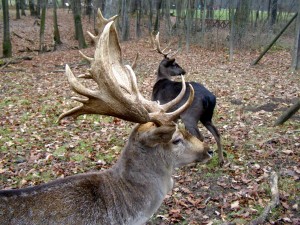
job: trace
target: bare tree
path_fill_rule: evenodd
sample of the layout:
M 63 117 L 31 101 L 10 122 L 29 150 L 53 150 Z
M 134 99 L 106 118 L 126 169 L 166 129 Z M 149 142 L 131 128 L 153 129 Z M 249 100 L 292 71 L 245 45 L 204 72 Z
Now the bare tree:
M 72 6 L 72 10 L 74 19 L 75 33 L 75 39 L 78 40 L 80 50 L 81 49 L 86 47 L 86 45 L 83 32 L 81 18 L 81 4 L 80 0 L 73 0 L 71 6 Z
M 57 44 L 58 45 L 62 43 L 60 37 L 60 35 L 58 27 L 57 16 L 57 0 L 53 0 L 53 20 L 54 36 L 55 48 Z
M 25 0 L 20 0 L 20 1 L 21 15 L 24 16 L 26 16 L 25 9 Z
M 162 0 L 157 0 L 156 3 L 156 17 L 154 27 L 154 31 L 157 32 L 159 31 L 160 27 L 160 19 L 161 15 L 160 17 L 161 12 L 160 12 L 162 8 Z
M 297 70 L 299 70 L 300 68 L 300 3 L 298 7 L 297 20 L 296 24 L 295 41 L 293 53 L 292 65 L 292 69 Z
M 127 0 L 122 0 L 121 13 L 122 24 L 121 27 L 121 37 L 122 41 L 125 41 L 129 39 L 130 33 L 130 26 L 128 14 L 127 9 Z
M 139 38 L 141 37 L 141 24 L 142 8 L 142 1 L 144 0 L 139 0 L 141 1 L 137 1 L 136 4 L 136 37 Z
M 271 12 L 270 23 L 270 27 L 271 27 L 275 24 L 277 16 L 278 2 L 278 0 L 272 0 L 271 7 Z
M 34 0 L 29 0 L 29 4 L 30 14 L 31 16 L 35 16 L 36 15 L 34 3 Z
M 12 55 L 12 47 L 10 37 L 9 20 L 9 11 L 8 0 L 2 0 L 3 19 L 3 44 L 2 42 L 3 50 L 3 57 L 11 57 Z
M 15 2 L 16 10 L 16 18 L 17 20 L 21 18 L 20 13 L 20 0 L 16 0 Z
M 46 10 L 47 0 L 42 0 L 41 5 L 42 3 L 42 13 L 41 17 L 40 32 L 40 41 L 39 50 L 40 52 L 44 52 L 46 49 L 45 45 L 44 44 L 44 40 L 45 26 L 46 14 Z
M 243 37 L 246 35 L 246 31 L 249 19 L 250 11 L 250 0 L 239 0 L 237 6 L 236 11 L 234 17 L 234 23 L 235 28 L 233 32 L 234 43 L 236 43 L 237 47 L 241 47 Z

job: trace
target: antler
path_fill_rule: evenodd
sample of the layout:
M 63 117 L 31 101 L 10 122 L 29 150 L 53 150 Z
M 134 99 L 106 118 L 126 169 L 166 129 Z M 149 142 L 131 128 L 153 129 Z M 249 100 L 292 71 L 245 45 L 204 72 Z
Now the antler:
M 167 104 L 161 105 L 157 102 L 147 100 L 142 96 L 137 87 L 136 77 L 132 69 L 129 65 L 123 66 L 122 61 L 121 51 L 115 26 L 112 20 L 105 27 L 98 41 L 95 52 L 94 58 L 83 56 L 91 62 L 90 77 L 99 85 L 97 90 L 89 89 L 82 85 L 74 75 L 68 65 L 66 65 L 66 74 L 70 85 L 73 91 L 87 98 L 77 97 L 72 98 L 77 101 L 83 104 L 64 113 L 59 116 L 59 121 L 65 117 L 70 116 L 76 118 L 81 115 L 86 114 L 97 114 L 113 116 L 132 122 L 145 123 L 150 121 L 162 124 L 172 121 L 180 115 L 193 101 L 194 93 L 192 86 L 190 86 L 191 92 L 189 98 L 185 104 L 174 112 L 166 113 L 169 109 L 180 101 L 184 95 L 186 90 L 184 79 L 182 78 L 182 89 L 180 94 L 173 100 Z
M 151 42 L 154 48 L 153 50 L 155 50 L 159 53 L 163 55 L 165 59 L 166 58 L 169 57 L 170 59 L 173 55 L 174 57 L 178 52 L 178 50 L 177 50 L 170 55 L 170 54 L 172 51 L 172 50 L 171 48 L 168 52 L 164 52 L 167 51 L 165 50 L 169 48 L 172 43 L 173 42 L 169 42 L 167 46 L 162 50 L 161 50 L 159 38 L 159 31 L 157 34 L 155 38 L 154 39 L 153 31 L 151 34 Z
M 97 25 L 99 32 L 99 34 L 101 34 L 105 26 L 110 22 L 115 20 L 118 16 L 119 15 L 116 15 L 108 19 L 104 18 L 100 9 L 98 9 L 97 14 Z M 98 40 L 100 35 L 94 36 L 96 35 L 94 35 L 88 31 L 87 30 L 88 35 L 93 39 L 96 44 Z

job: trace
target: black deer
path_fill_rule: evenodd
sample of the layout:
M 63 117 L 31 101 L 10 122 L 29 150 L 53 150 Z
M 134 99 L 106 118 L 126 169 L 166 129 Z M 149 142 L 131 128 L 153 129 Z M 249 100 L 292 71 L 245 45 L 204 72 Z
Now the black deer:
M 215 126 L 212 121 L 213 114 L 216 103 L 216 96 L 206 88 L 202 84 L 194 82 L 186 82 L 187 84 L 191 84 L 195 92 L 195 96 L 193 102 L 189 108 L 180 115 L 180 117 L 186 128 L 191 134 L 195 136 L 202 141 L 204 138 L 200 131 L 198 127 L 199 120 L 211 133 L 214 137 L 216 141 L 218 148 L 218 154 L 220 167 L 224 164 L 224 160 L 221 143 L 221 140 L 219 132 Z M 152 95 L 152 100 L 158 101 L 163 104 L 169 101 L 178 95 L 182 87 L 182 83 L 171 80 L 172 76 L 177 76 L 185 74 L 185 70 L 176 63 L 174 58 L 169 58 L 168 55 L 170 52 L 166 53 L 162 50 L 160 49 L 159 38 L 159 32 L 156 36 L 155 41 L 152 35 L 152 41 L 155 46 L 155 50 L 160 54 L 164 55 L 164 59 L 161 62 L 158 69 L 156 82 L 153 88 Z M 189 85 L 187 85 L 186 93 L 184 97 L 181 102 L 174 106 L 173 110 L 181 106 L 185 102 L 188 97 L 189 89 Z

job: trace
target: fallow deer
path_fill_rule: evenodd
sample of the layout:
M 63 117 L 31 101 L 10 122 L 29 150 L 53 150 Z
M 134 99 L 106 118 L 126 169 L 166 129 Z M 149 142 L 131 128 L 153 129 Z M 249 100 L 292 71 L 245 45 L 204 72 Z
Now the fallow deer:
M 218 147 L 218 157 L 220 166 L 224 165 L 224 159 L 223 155 L 220 135 L 218 130 L 215 126 L 212 121 L 213 114 L 216 103 L 216 96 L 201 84 L 194 82 L 186 82 L 187 86 L 187 92 L 181 101 L 170 110 L 173 110 L 181 106 L 185 102 L 188 97 L 189 89 L 189 84 L 194 88 L 195 92 L 194 100 L 190 107 L 181 114 L 180 113 L 180 118 L 188 131 L 202 141 L 205 140 L 198 127 L 198 123 L 199 121 L 208 129 L 215 139 Z M 164 56 L 164 58 L 161 62 L 158 69 L 156 81 L 153 87 L 152 94 L 152 101 L 158 101 L 163 104 L 169 101 L 179 94 L 183 83 L 174 81 L 170 79 L 174 76 L 185 75 L 185 70 L 176 63 L 174 58 L 169 55 L 170 53 L 174 56 L 177 52 L 172 53 L 170 51 L 166 52 L 166 48 L 161 50 L 159 39 L 159 33 L 154 37 L 151 33 L 151 40 L 156 51 Z
M 91 61 L 90 78 L 97 82 L 97 89 L 89 89 L 79 82 L 70 69 L 66 64 L 66 75 L 71 88 L 77 93 L 85 97 L 73 97 L 83 105 L 74 108 L 60 115 L 59 120 L 69 116 L 75 118 L 84 114 L 96 114 L 113 116 L 132 122 L 139 123 L 133 129 L 129 137 L 128 141 L 115 165 L 104 171 L 93 173 L 87 173 L 68 177 L 37 186 L 14 190 L 0 190 L 0 224 L 27 225 L 32 224 L 66 225 L 70 224 L 83 225 L 119 225 L 123 224 L 132 225 L 144 224 L 160 206 L 165 196 L 173 187 L 172 174 L 175 168 L 194 162 L 206 162 L 210 159 L 212 154 L 207 145 L 191 135 L 186 131 L 181 129 L 172 121 L 190 105 L 193 100 L 194 94 L 193 89 L 190 85 L 190 94 L 187 101 L 175 111 L 166 112 L 181 100 L 187 89 L 183 79 L 182 91 L 176 98 L 165 104 L 161 104 L 145 99 L 138 90 L 136 77 L 130 66 L 123 66 L 121 51 L 115 26 L 113 21 L 106 24 L 102 33 L 97 42 L 94 58 L 85 57 Z

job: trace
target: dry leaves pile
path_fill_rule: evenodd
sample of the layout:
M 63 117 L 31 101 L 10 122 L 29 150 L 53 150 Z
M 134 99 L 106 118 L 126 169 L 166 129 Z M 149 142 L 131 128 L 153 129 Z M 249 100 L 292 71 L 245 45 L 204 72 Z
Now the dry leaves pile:
M 246 224 L 254 218 L 258 217 L 270 200 L 270 189 L 268 181 L 271 171 L 276 171 L 279 176 L 280 205 L 272 212 L 266 224 L 300 224 L 300 210 L 300 125 L 299 112 L 282 126 L 273 128 L 274 121 L 285 109 L 299 98 L 300 88 L 300 75 L 290 71 L 291 57 L 288 51 L 274 51 L 267 54 L 257 66 L 251 68 L 250 64 L 259 53 L 240 52 L 236 54 L 233 62 L 228 62 L 228 56 L 225 51 L 213 52 L 193 46 L 189 53 L 183 52 L 176 57 L 178 63 L 189 72 L 185 80 L 201 82 L 217 96 L 217 106 L 214 117 L 215 124 L 220 129 L 224 149 L 227 155 L 228 162 L 224 168 L 218 168 L 216 157 L 207 165 L 201 165 L 186 167 L 177 171 L 175 178 L 176 183 L 173 192 L 168 195 L 158 212 L 154 215 L 149 224 L 213 224 L 233 221 L 238 224 Z M 53 179 L 87 171 L 104 169 L 109 167 L 115 162 L 129 134 L 133 124 L 109 117 L 85 116 L 75 122 L 66 120 L 61 124 L 56 123 L 58 115 L 75 104 L 70 98 L 72 95 L 63 72 L 65 63 L 71 65 L 76 76 L 85 72 L 88 66 L 80 57 L 76 48 L 77 43 L 73 39 L 73 25 L 72 16 L 66 11 L 59 11 L 59 27 L 63 44 L 57 51 L 39 55 L 35 50 L 38 45 L 39 26 L 33 25 L 35 20 L 28 16 L 19 21 L 12 20 L 12 32 L 31 40 L 34 44 L 13 34 L 12 38 L 15 56 L 31 55 L 34 59 L 16 64 L 9 64 L 0 71 L 0 188 L 13 188 L 39 184 Z M 155 72 L 161 59 L 159 55 L 151 50 L 148 38 L 122 43 L 124 61 L 130 65 L 138 49 L 140 54 L 136 73 L 140 88 L 144 95 L 149 96 L 155 80 Z M 48 12 L 46 43 L 52 48 L 52 14 Z M 216 150 L 216 145 L 211 135 L 199 124 L 207 142 Z M 93 30 L 93 23 L 84 17 L 84 30 Z M 94 50 L 93 46 L 83 50 L 86 55 L 92 55 Z

